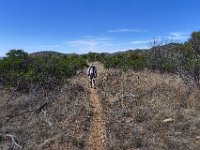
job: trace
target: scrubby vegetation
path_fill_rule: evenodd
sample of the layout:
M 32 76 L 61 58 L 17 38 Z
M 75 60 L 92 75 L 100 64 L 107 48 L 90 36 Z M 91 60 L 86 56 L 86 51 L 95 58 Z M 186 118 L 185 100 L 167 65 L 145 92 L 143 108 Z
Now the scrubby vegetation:
M 29 90 L 33 85 L 38 84 L 42 85 L 43 87 L 50 88 L 54 88 L 58 85 L 62 83 L 63 79 L 71 77 L 75 75 L 78 70 L 82 69 L 87 66 L 86 60 L 85 60 L 81 57 L 80 56 L 75 54 L 67 55 L 63 55 L 55 53 L 45 52 L 43 53 L 30 55 L 22 50 L 10 50 L 6 55 L 5 59 L 0 60 L 0 71 L 1 83 L 4 85 L 11 87 L 16 87 L 16 89 L 21 91 L 22 90 L 29 91 Z
M 55 90 L 47 91 L 40 87 L 36 87 L 27 93 L 22 93 L 4 90 L 0 88 L 0 112 L 0 150 L 7 150 L 11 145 L 11 140 L 8 138 L 3 139 L 1 134 L 5 135 L 10 134 L 16 137 L 16 141 L 18 141 L 20 146 L 25 150 L 52 150 L 59 149 L 80 150 L 87 149 L 88 137 L 89 139 L 90 120 L 93 114 L 91 112 L 88 99 L 89 99 L 89 91 L 85 89 L 84 84 L 79 82 L 80 81 L 75 78 L 65 82 L 65 84 L 54 89 Z M 17 150 L 18 147 L 12 149 Z
M 189 149 L 198 150 L 200 146 L 199 139 L 200 132 L 199 131 L 200 122 L 199 117 L 200 112 L 199 91 L 196 86 L 189 86 L 177 75 L 171 75 L 156 73 L 151 71 L 129 72 L 120 75 L 118 70 L 111 70 L 109 73 L 102 75 L 98 85 L 98 94 L 100 95 L 105 115 L 106 133 L 107 150 L 133 149 L 150 150 L 156 149 L 163 150 L 169 149 L 172 150 L 185 150 Z

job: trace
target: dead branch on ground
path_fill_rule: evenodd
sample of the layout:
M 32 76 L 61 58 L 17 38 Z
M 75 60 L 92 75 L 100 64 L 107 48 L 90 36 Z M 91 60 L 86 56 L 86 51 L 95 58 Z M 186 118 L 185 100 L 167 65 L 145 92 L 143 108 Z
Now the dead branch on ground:
M 11 144 L 9 148 L 11 150 L 22 149 L 22 146 L 19 145 L 17 140 L 15 136 L 10 134 L 6 134 L 4 135 L 0 133 L 0 137 L 5 140 L 8 138 L 12 139 L 11 140 Z

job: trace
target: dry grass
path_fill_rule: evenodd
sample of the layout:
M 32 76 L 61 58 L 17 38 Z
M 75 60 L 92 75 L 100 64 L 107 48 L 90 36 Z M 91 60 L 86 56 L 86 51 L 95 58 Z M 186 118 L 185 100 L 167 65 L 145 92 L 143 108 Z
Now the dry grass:
M 120 75 L 119 71 L 112 71 L 102 76 L 102 77 L 98 83 L 98 93 L 102 99 L 104 109 L 106 116 L 107 147 L 109 150 L 132 149 L 139 149 L 146 150 L 157 149 L 161 150 L 168 149 L 180 150 L 193 149 L 199 149 L 200 145 L 200 98 L 199 91 L 195 86 L 191 87 L 187 86 L 178 76 L 165 74 L 153 73 L 149 71 L 145 71 L 136 73 L 130 72 Z M 166 119 L 170 121 L 162 121 Z
M 195 86 L 187 85 L 176 75 L 153 73 L 151 71 L 135 72 L 130 72 L 124 74 L 117 70 L 110 70 L 107 74 L 104 69 L 100 69 L 97 81 L 97 93 L 102 106 L 102 112 L 105 130 L 104 133 L 107 150 L 133 150 L 137 149 L 146 150 L 164 150 L 168 149 L 173 150 L 198 150 L 200 146 L 200 97 L 199 90 Z M 54 91 L 47 91 L 39 87 L 34 89 L 28 94 L 18 93 L 6 90 L 0 87 L 0 133 L 5 134 L 12 134 L 16 137 L 23 149 L 34 150 L 39 150 L 43 149 L 50 150 L 68 150 L 88 149 L 89 137 L 91 130 L 91 118 L 93 118 L 92 106 L 89 103 L 90 93 L 87 87 L 87 80 L 85 70 L 76 77 L 67 81 L 64 86 L 54 89 Z M 0 138 L 0 149 L 7 149 L 10 144 L 10 140 L 5 140 Z M 45 102 L 47 102 L 47 109 L 39 109 Z
M 15 135 L 20 144 L 24 149 L 28 150 L 32 150 L 49 149 L 47 150 L 67 149 L 71 150 L 86 149 L 89 137 L 90 121 L 92 113 L 91 112 L 88 100 L 89 95 L 89 91 L 85 88 L 83 84 L 79 83 L 76 78 L 69 81 L 66 81 L 66 83 L 63 87 L 57 88 L 53 91 L 45 91 L 44 89 L 38 88 L 33 89 L 29 94 L 22 94 L 18 93 L 10 94 L 13 92 L 6 91 L 2 89 L 0 92 L 1 97 L 0 98 L 0 133 L 6 134 L 7 133 Z M 0 139 L 0 149 L 7 149 L 10 144 L 10 140 L 4 140 Z M 45 106 L 43 111 L 37 109 L 46 101 L 48 102 L 47 107 Z M 46 115 L 43 114 L 46 112 Z

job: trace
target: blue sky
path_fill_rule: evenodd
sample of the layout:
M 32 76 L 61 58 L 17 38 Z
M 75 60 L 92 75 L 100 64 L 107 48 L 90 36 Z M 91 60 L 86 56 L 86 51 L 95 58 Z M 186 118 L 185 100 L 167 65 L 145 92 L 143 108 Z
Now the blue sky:
M 5 56 L 6 52 L 11 49 L 23 49 L 29 53 L 44 50 L 52 50 L 65 53 L 86 53 L 90 51 L 101 52 L 112 52 L 130 49 L 141 48 L 149 48 L 149 41 L 155 38 L 159 40 L 172 40 L 178 42 L 185 42 L 193 31 L 199 31 L 200 27 L 200 8 L 199 10 L 200 0 L 0 0 L 0 56 Z

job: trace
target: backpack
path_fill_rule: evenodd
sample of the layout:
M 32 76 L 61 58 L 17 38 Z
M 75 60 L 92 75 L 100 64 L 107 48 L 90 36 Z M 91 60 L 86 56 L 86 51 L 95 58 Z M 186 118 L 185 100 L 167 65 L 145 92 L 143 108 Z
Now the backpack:
M 95 66 L 91 66 L 89 69 L 89 76 L 94 77 L 96 77 L 97 76 L 97 72 Z

